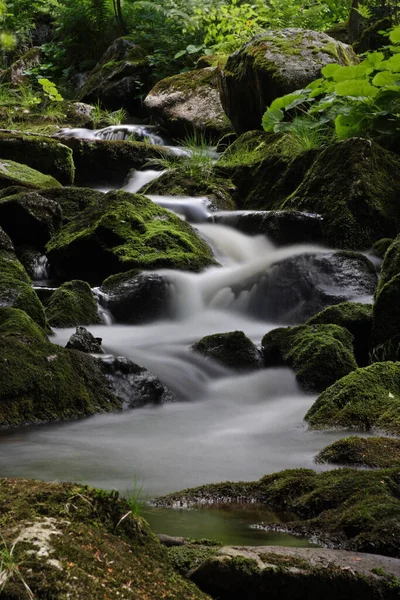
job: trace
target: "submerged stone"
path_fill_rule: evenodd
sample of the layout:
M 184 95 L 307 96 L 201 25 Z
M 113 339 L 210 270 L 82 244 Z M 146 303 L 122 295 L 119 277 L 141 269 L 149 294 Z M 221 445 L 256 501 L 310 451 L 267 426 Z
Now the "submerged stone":
M 273 329 L 262 338 L 262 351 L 264 359 L 264 363 L 267 367 L 284 365 L 293 368 L 297 379 L 302 388 L 308 392 L 321 392 L 338 380 L 358 367 L 354 357 L 351 334 L 345 329 L 336 325 L 303 325 L 303 326 Z
M 74 280 L 63 284 L 52 294 L 50 299 L 46 308 L 46 313 L 49 323 L 53 327 L 69 327 L 83 325 L 98 324 L 102 322 L 97 309 L 97 304 L 89 284 L 84 281 Z
M 246 337 L 244 333 L 240 331 L 233 331 L 235 332 L 222 333 L 205 336 L 191 347 L 193 351 L 215 360 L 225 366 L 232 369 L 243 371 L 251 370 L 260 368 L 261 364 L 261 356 L 259 351 L 250 339 Z

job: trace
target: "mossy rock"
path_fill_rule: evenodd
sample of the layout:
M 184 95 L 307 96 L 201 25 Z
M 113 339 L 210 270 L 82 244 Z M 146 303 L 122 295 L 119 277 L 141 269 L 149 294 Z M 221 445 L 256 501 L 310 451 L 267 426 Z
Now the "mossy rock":
M 370 342 L 372 326 L 372 306 L 368 304 L 364 304 L 353 302 L 345 302 L 331 306 L 310 318 L 305 325 L 333 324 L 347 329 L 353 337 L 354 353 L 358 366 L 366 366 L 369 362 L 368 352 L 370 347 Z
M 49 342 L 42 329 L 23 311 L 12 308 L 0 308 L 0 358 L 2 376 L 0 387 L 0 426 L 13 426 L 81 417 L 97 413 L 117 410 L 121 409 L 121 402 L 108 391 L 105 378 L 93 358 L 81 352 L 63 349 Z
M 394 362 L 381 362 L 364 368 L 360 368 L 342 378 L 322 393 L 307 413 L 305 418 L 311 427 L 319 429 L 336 428 L 356 429 L 362 431 L 380 430 L 396 435 L 400 434 L 400 363 Z
M 123 108 L 136 115 L 142 112 L 142 97 L 148 90 L 150 86 L 150 69 L 145 52 L 129 37 L 122 37 L 115 40 L 106 51 L 89 75 L 80 93 L 81 101 L 93 104 L 100 102 L 103 107 L 113 110 Z
M 0 479 L 0 502 L 2 530 L 2 550 L 11 550 L 18 574 L 4 579 L 1 595 L 5 599 L 27 598 L 27 585 L 35 598 L 80 599 L 91 599 L 160 600 L 166 598 L 184 600 L 210 600 L 194 584 L 183 579 L 172 567 L 166 550 L 162 547 L 144 519 L 133 514 L 128 503 L 114 491 L 110 492 L 72 483 L 46 483 L 42 481 L 15 479 Z
M 144 196 L 121 191 L 105 194 L 101 202 L 89 207 L 64 227 L 54 236 L 47 246 L 49 260 L 56 273 L 61 277 L 68 279 L 80 278 L 91 283 L 99 283 L 110 275 L 134 269 L 143 269 L 152 270 L 162 268 L 182 269 L 196 271 L 215 263 L 211 251 L 205 242 L 198 237 L 190 225 L 172 213 L 156 205 Z
M 1 227 L 0 228 L 0 251 L 14 252 L 14 247 L 11 239 Z
M 217 553 L 220 546 L 219 544 L 213 545 L 204 545 L 200 543 L 187 543 L 177 546 L 173 546 L 168 549 L 168 557 L 174 567 L 179 573 L 185 577 L 188 577 L 193 570 L 199 566 L 206 560 Z
M 44 329 L 48 327 L 43 305 L 31 284 L 24 281 L 0 274 L 0 307 L 10 307 L 22 310 L 28 314 L 38 325 Z
M 225 366 L 237 370 L 252 370 L 261 367 L 261 359 L 260 352 L 250 339 L 246 337 L 244 333 L 240 331 L 235 331 L 226 333 L 214 334 L 206 336 L 194 344 L 191 348 L 194 352 L 213 359 Z
M 10 196 L 4 197 L 0 199 L 0 225 L 8 234 L 12 240 L 15 246 L 30 246 L 38 250 L 44 250 L 46 244 L 54 233 L 61 227 L 62 219 L 62 213 L 60 207 L 56 201 L 46 198 L 37 192 L 26 191 Z
M 61 208 L 62 212 L 62 218 L 63 224 L 67 224 L 74 218 L 89 207 L 93 207 L 102 202 L 104 193 L 90 188 L 74 187 L 64 187 L 62 188 L 52 188 L 40 191 L 40 195 L 50 200 L 57 202 Z
M 52 187 L 60 187 L 61 185 L 55 178 L 49 175 L 46 175 L 28 166 L 11 160 L 4 159 L 0 159 L 0 189 L 6 188 L 10 186 L 22 186 L 31 189 L 37 190 Z
M 359 437 L 353 436 L 339 440 L 328 446 L 318 453 L 315 459 L 317 463 L 324 463 L 374 468 L 400 468 L 400 439 L 384 437 Z
M 157 83 L 145 98 L 144 105 L 151 114 L 158 119 L 173 138 L 183 138 L 188 135 L 199 133 L 204 135 L 208 139 L 216 141 L 224 135 L 233 131 L 231 124 L 221 105 L 218 81 L 219 70 L 215 67 L 208 67 L 186 72 L 166 78 Z
M 280 328 L 272 330 L 262 338 L 262 350 L 265 366 L 287 365 L 293 369 L 299 383 L 304 390 L 310 392 L 321 392 L 338 380 L 358 367 L 354 357 L 352 343 L 352 336 L 347 330 L 340 326 L 328 324 L 320 325 L 304 325 L 296 327 Z M 329 369 L 325 368 L 329 364 Z
M 230 181 L 219 177 L 196 175 L 185 170 L 184 161 L 181 168 L 177 168 L 166 172 L 140 190 L 140 192 L 145 194 L 192 197 L 194 198 L 203 197 L 208 198 L 210 201 L 209 209 L 213 211 L 226 211 L 235 210 L 236 207 L 231 195 L 234 191 L 234 186 Z
M 385 150 L 370 140 L 358 138 L 351 138 L 331 145 L 320 151 L 299 186 L 276 208 L 301 210 L 319 214 L 324 218 L 323 229 L 326 243 L 336 248 L 359 249 L 368 249 L 381 238 L 394 236 L 400 216 L 398 197 L 400 193 L 400 159 L 394 154 Z
M 53 139 L 48 137 L 34 136 L 17 133 L 4 133 L 0 132 L 0 157 L 24 164 L 42 173 L 52 176 L 63 185 L 69 185 L 73 183 L 74 179 L 75 169 L 71 149 Z
M 266 109 L 275 98 L 305 87 L 320 76 L 321 69 L 330 63 L 338 63 L 342 65 L 357 64 L 358 59 L 351 47 L 335 40 L 324 33 L 294 28 L 288 28 L 279 30 L 269 30 L 255 36 L 239 50 L 230 55 L 221 75 L 221 100 L 223 108 L 234 126 L 235 131 L 239 134 L 253 129 L 261 129 L 261 120 Z
M 72 327 L 82 325 L 98 324 L 102 322 L 97 309 L 97 304 L 90 286 L 85 281 L 75 280 L 63 284 L 53 293 L 46 309 L 46 313 L 50 326 L 55 327 Z
M 382 239 L 375 242 L 371 249 L 371 254 L 381 259 L 383 259 L 387 251 L 394 241 L 393 238 L 382 238 Z
M 151 145 L 143 142 L 114 140 L 87 140 L 63 136 L 58 137 L 61 142 L 72 149 L 76 171 L 75 176 L 76 185 L 84 185 L 88 183 L 105 184 L 123 184 L 129 173 L 133 169 L 141 169 L 152 159 L 158 159 L 162 157 L 174 157 L 170 150 L 163 146 Z M 55 187 L 49 185 L 41 187 Z
M 344 468 L 318 473 L 310 469 L 293 469 L 267 475 L 255 482 L 227 482 L 211 484 L 181 491 L 156 499 L 156 504 L 160 506 L 193 506 L 217 503 L 222 504 L 237 501 L 244 503 L 258 502 L 268 507 L 286 511 L 295 515 L 290 521 L 280 525 L 280 529 L 310 537 L 329 547 L 361 552 L 370 552 L 395 557 L 400 557 L 400 501 L 398 492 L 400 481 L 400 469 L 358 471 L 353 469 Z M 274 530 L 274 524 L 268 525 L 264 523 L 263 528 Z
M 196 63 L 196 68 L 201 69 L 209 67 L 216 67 L 223 68 L 228 60 L 228 55 L 224 54 L 211 54 L 207 55 L 204 55 L 199 58 Z
M 14 252 L 9 250 L 0 250 L 0 277 L 3 278 L 4 277 L 9 278 L 27 283 L 30 283 L 30 279 L 24 267 L 21 263 L 17 258 Z

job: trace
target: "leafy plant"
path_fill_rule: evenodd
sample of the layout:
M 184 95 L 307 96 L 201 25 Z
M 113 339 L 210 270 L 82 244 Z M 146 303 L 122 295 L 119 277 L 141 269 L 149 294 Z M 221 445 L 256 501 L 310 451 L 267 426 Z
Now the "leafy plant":
M 389 47 L 387 55 L 382 51 L 369 52 L 359 65 L 342 66 L 335 64 L 329 64 L 321 70 L 323 77 L 313 82 L 304 89 L 288 94 L 273 101 L 263 117 L 262 124 L 265 131 L 291 131 L 297 126 L 294 117 L 300 113 L 306 114 L 309 119 L 310 127 L 333 128 L 337 138 L 342 139 L 354 136 L 359 136 L 383 140 L 397 136 L 400 132 L 400 47 L 400 27 L 396 27 L 389 33 L 389 39 L 393 45 Z M 285 119 L 291 120 L 289 124 Z
M 63 97 L 61 95 L 58 91 L 56 87 L 52 82 L 45 78 L 39 78 L 38 82 L 42 88 L 44 95 L 52 102 L 59 102 L 63 101 Z

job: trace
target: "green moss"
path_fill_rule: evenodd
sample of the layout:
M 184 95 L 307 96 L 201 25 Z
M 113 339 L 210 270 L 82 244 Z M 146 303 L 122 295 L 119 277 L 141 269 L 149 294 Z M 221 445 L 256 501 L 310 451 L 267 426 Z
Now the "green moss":
M 55 269 L 65 277 L 74 276 L 91 281 L 95 279 L 102 280 L 112 274 L 137 268 L 142 269 L 174 268 L 197 271 L 215 262 L 208 246 L 196 234 L 190 225 L 172 213 L 156 205 L 145 197 L 124 192 L 112 192 L 104 196 L 101 203 L 84 211 L 52 238 L 47 247 L 50 262 Z
M 345 328 L 350 332 L 353 337 L 354 353 L 358 366 L 365 366 L 369 363 L 368 356 L 368 352 L 370 345 L 370 340 L 372 325 L 372 306 L 370 305 L 352 302 L 345 302 L 329 307 L 310 318 L 305 325 L 332 324 Z
M 266 334 L 262 341 L 262 349 L 265 365 L 270 366 L 282 364 L 290 366 L 296 372 L 296 377 L 303 389 L 312 392 L 324 390 L 345 375 L 357 368 L 352 347 L 352 337 L 347 330 L 336 325 L 304 325 L 296 327 L 281 328 L 275 329 Z M 329 370 L 325 367 L 329 363 Z
M 167 505 L 185 503 L 193 503 L 230 502 L 232 497 L 240 498 L 242 502 L 253 502 L 255 498 L 267 506 L 296 514 L 298 518 L 284 524 L 287 530 L 307 536 L 311 536 L 331 546 L 354 551 L 369 552 L 391 556 L 398 556 L 400 551 L 400 503 L 398 491 L 400 482 L 400 472 L 398 468 L 372 471 L 357 471 L 345 468 L 320 473 L 307 469 L 292 469 L 264 476 L 259 481 L 216 484 L 212 484 L 175 493 L 159 499 L 157 503 Z
M 191 544 L 186 544 L 182 546 L 176 546 L 168 548 L 168 556 L 173 566 L 181 575 L 186 576 L 194 569 L 210 557 L 216 554 L 220 546 L 205 546 L 198 544 L 195 545 Z
M 69 598 L 123 598 L 127 600 L 158 600 L 164 599 L 203 600 L 209 598 L 191 583 L 180 577 L 170 564 L 166 550 L 161 546 L 143 519 L 132 515 L 128 505 L 115 491 L 107 492 L 80 485 L 64 483 L 46 483 L 38 481 L 2 479 L 0 483 L 0 522 L 2 533 L 2 545 L 10 549 L 19 536 L 25 536 L 25 542 L 16 542 L 13 553 L 21 577 L 9 577 L 2 589 L 2 598 L 26 598 L 25 581 L 37 598 L 55 598 L 62 600 Z M 34 527 L 48 535 L 47 542 L 48 554 L 40 552 L 33 535 L 29 538 L 28 533 L 33 533 Z
M 36 323 L 44 329 L 48 328 L 43 306 L 34 290 L 29 283 L 0 274 L 0 306 L 5 307 L 11 307 L 25 311 Z
M 172 93 L 175 91 L 188 92 L 194 91 L 201 87 L 208 86 L 215 88 L 215 81 L 216 75 L 214 69 L 205 68 L 185 72 L 165 78 L 158 82 L 154 87 L 151 93 L 153 94 Z
M 209 357 L 230 368 L 242 370 L 250 370 L 260 367 L 260 355 L 258 350 L 251 340 L 241 331 L 235 331 L 227 333 L 215 334 L 204 337 L 193 345 L 190 349 L 204 356 Z
M 18 260 L 13 252 L 8 251 L 4 250 L 0 250 L 0 278 L 4 278 L 4 277 L 13 279 L 27 283 L 30 283 L 30 279 L 26 271 L 23 266 Z
M 400 434 L 400 363 L 391 362 L 375 363 L 368 367 L 358 369 L 335 383 L 321 394 L 306 415 L 306 419 L 312 427 L 320 429 L 324 428 L 341 427 L 366 431 L 376 429 L 395 434 Z
M 315 462 L 376 468 L 385 468 L 400 467 L 400 439 L 395 439 L 384 437 L 369 437 L 365 438 L 357 437 L 348 437 L 337 441 L 323 449 L 316 457 Z
M 24 164 L 45 174 L 50 175 L 57 179 L 61 184 L 68 185 L 73 183 L 75 170 L 71 149 L 49 137 L 35 136 L 20 134 L 0 133 L 0 157 Z
M 88 188 L 68 187 L 61 188 L 53 188 L 39 191 L 43 197 L 56 201 L 60 206 L 62 210 L 63 222 L 65 224 L 69 222 L 83 211 L 89 207 L 93 207 L 100 203 L 103 197 L 103 193 L 93 189 Z
M 385 255 L 386 252 L 392 244 L 394 240 L 391 238 L 384 238 L 380 240 L 379 240 L 372 245 L 371 254 L 372 254 L 377 257 L 383 259 Z
M 25 187 L 32 189 L 38 189 L 61 186 L 57 180 L 50 176 L 39 172 L 25 165 L 10 160 L 0 159 L 0 188 L 4 188 L 15 185 L 22 185 Z
M 63 284 L 53 293 L 46 309 L 46 313 L 49 323 L 53 327 L 71 327 L 75 326 L 97 324 L 102 322 L 99 316 L 96 302 L 89 284 L 83 281 L 75 280 Z
M 277 566 L 283 569 L 289 569 L 294 568 L 298 569 L 309 570 L 311 567 L 310 563 L 306 560 L 295 556 L 291 556 L 279 554 L 275 552 L 267 552 L 259 555 L 260 559 L 267 563 Z

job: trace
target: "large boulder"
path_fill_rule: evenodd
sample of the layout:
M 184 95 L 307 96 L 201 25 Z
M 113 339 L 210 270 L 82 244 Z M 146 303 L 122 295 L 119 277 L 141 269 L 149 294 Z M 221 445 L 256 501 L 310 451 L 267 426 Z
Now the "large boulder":
M 261 364 L 261 356 L 259 351 L 250 339 L 241 331 L 235 331 L 231 332 L 208 335 L 202 338 L 190 347 L 193 351 L 216 361 L 229 368 L 242 371 L 247 371 L 260 368 Z
M 357 63 L 358 59 L 351 47 L 332 38 L 324 33 L 301 29 L 287 28 L 287 29 L 267 31 L 258 35 L 230 56 L 221 74 L 221 103 L 238 134 L 253 129 L 261 129 L 262 116 L 269 104 L 276 98 L 304 87 L 319 77 L 323 67 L 330 63 L 338 63 L 342 65 Z
M 27 84 L 29 85 L 30 70 L 39 67 L 42 55 L 42 48 L 35 46 L 31 48 L 17 60 L 11 64 L 8 72 L 11 82 L 15 86 L 22 86 Z
M 141 324 L 168 316 L 170 300 L 169 284 L 166 278 L 156 273 L 142 273 L 134 270 L 108 277 L 103 283 L 100 290 L 106 306 L 118 323 Z
M 49 342 L 45 334 L 25 312 L 12 308 L 0 308 L 0 350 L 2 375 L 0 386 L 0 426 L 19 425 L 79 417 L 100 412 L 108 412 L 121 409 L 121 402 L 109 392 L 105 379 L 95 361 L 92 357 L 81 352 L 63 349 Z
M 12 240 L 15 246 L 22 245 L 28 245 L 40 250 L 43 250 L 46 244 L 54 233 L 60 228 L 62 220 L 62 213 L 59 204 L 55 201 L 47 198 L 36 192 L 27 191 L 6 197 L 0 199 L 0 225 L 5 230 Z
M 60 187 L 61 185 L 55 178 L 49 175 L 46 175 L 26 165 L 6 159 L 0 159 L 0 190 L 12 186 L 21 186 L 35 190 L 52 187 Z
M 251 289 L 248 302 L 248 310 L 251 315 L 269 321 L 289 324 L 303 322 L 327 307 L 349 300 L 357 301 L 373 295 L 377 284 L 377 276 L 374 266 L 364 255 L 351 252 L 342 251 L 311 254 L 307 253 L 292 256 L 277 263 L 268 270 L 257 286 Z
M 80 92 L 80 96 L 83 102 L 93 103 L 100 102 L 103 107 L 115 110 L 123 107 L 133 114 L 140 110 L 143 93 L 148 90 L 149 68 L 145 53 L 130 38 L 118 38 L 111 45 L 104 54 L 89 76 Z
M 159 405 L 176 401 L 174 394 L 162 384 L 158 377 L 144 368 L 123 357 L 107 356 L 103 357 L 98 357 L 98 363 L 107 380 L 108 387 L 113 394 L 121 400 L 124 409 L 129 409 L 138 408 L 148 404 Z
M 22 310 L 28 315 L 43 329 L 47 329 L 47 322 L 43 306 L 38 296 L 30 283 L 0 274 L 0 307 L 9 307 Z M 0 260 L 0 265 L 4 262 Z
M 67 224 L 84 210 L 99 203 L 103 197 L 103 193 L 99 191 L 90 188 L 74 187 L 64 187 L 60 188 L 51 188 L 43 190 L 40 190 L 40 195 L 57 203 L 61 207 L 63 224 Z
M 190 71 L 164 79 L 157 83 L 145 98 L 144 105 L 149 111 L 151 115 L 155 116 L 170 134 L 173 138 L 181 138 L 196 133 L 204 134 L 207 139 L 215 140 L 232 131 L 232 127 L 221 105 L 218 87 L 218 69 L 210 67 Z
M 184 600 L 210 600 L 209 596 L 203 593 L 192 583 L 182 578 L 173 568 L 168 559 L 167 551 L 159 542 L 144 519 L 131 509 L 134 501 L 140 506 L 140 500 L 134 497 L 132 502 L 119 496 L 118 492 L 91 488 L 78 483 L 49 483 L 41 481 L 18 479 L 0 479 L 0 507 L 2 518 L 2 551 L 9 562 L 2 562 L 2 598 L 22 598 L 82 599 L 161 600 L 166 598 Z
M 50 326 L 55 327 L 70 327 L 82 325 L 98 324 L 102 322 L 97 309 L 97 304 L 89 284 L 84 281 L 74 280 L 63 284 L 52 294 L 49 302 L 46 308 L 46 313 Z
M 75 169 L 71 149 L 53 139 L 48 137 L 28 135 L 18 133 L 0 132 L 0 157 L 6 159 L 22 163 L 45 174 L 52 176 L 63 185 L 71 185 L 74 181 Z
M 108 186 L 112 184 L 122 185 L 132 169 L 139 169 L 145 166 L 150 160 L 173 156 L 172 152 L 165 147 L 133 141 L 111 140 L 89 140 L 59 135 L 56 137 L 65 145 L 72 149 L 76 171 L 75 180 L 77 185 L 83 185 L 89 183 L 104 184 Z M 55 187 L 49 185 L 41 187 Z
M 354 357 L 351 334 L 345 328 L 335 325 L 303 325 L 303 326 L 273 329 L 262 338 L 262 351 L 264 359 L 264 363 L 267 367 L 284 365 L 293 368 L 297 379 L 302 388 L 308 392 L 321 392 L 338 380 L 358 368 Z M 329 364 L 329 370 L 325 366 Z
M 310 426 L 318 429 L 337 428 L 356 429 L 362 431 L 368 431 L 376 429 L 397 435 L 400 435 L 400 362 L 383 362 L 355 370 L 335 383 L 321 394 L 307 413 L 305 418 Z
M 369 304 L 365 304 L 354 302 L 345 302 L 329 307 L 310 318 L 305 324 L 307 325 L 334 324 L 343 327 L 349 331 L 353 337 L 354 353 L 359 366 L 366 366 L 369 362 L 368 354 L 371 341 L 372 319 L 372 306 Z
M 67 224 L 52 238 L 47 246 L 49 260 L 56 274 L 67 279 L 79 278 L 97 284 L 110 275 L 134 269 L 143 269 L 152 270 L 160 268 L 183 269 L 197 271 L 215 262 L 207 244 L 197 236 L 191 226 L 172 213 L 158 206 L 145 197 L 140 195 L 120 191 L 105 194 L 98 204 L 89 207 Z

